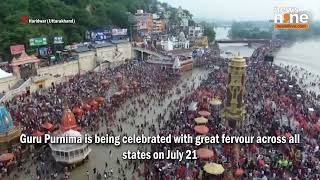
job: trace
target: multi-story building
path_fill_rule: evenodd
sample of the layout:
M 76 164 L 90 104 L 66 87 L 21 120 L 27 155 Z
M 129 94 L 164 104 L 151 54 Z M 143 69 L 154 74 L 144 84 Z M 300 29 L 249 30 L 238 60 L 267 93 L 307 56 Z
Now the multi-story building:
M 189 37 L 199 37 L 203 36 L 203 28 L 200 26 L 190 26 L 189 29 L 189 34 L 188 32 Z
M 154 14 L 153 17 L 153 28 L 152 32 L 157 33 L 161 33 L 166 31 L 166 23 L 165 19 L 160 18 L 158 15 Z
M 151 13 L 146 13 L 142 11 L 144 10 L 137 10 L 137 14 L 136 12 L 135 17 L 137 24 L 137 30 L 140 35 L 140 36 L 144 36 L 150 34 L 153 30 L 153 17 Z

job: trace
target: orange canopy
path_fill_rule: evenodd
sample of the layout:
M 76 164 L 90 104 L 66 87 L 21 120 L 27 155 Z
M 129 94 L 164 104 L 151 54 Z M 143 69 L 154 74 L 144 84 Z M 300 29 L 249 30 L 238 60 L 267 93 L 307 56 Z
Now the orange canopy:
M 54 126 L 52 126 L 54 125 L 48 122 L 44 122 L 46 123 L 42 124 L 42 128 L 43 128 L 50 131 L 52 130 Z
M 88 111 L 92 108 L 91 107 L 89 104 L 85 103 L 83 103 L 83 108 Z
M 201 148 L 197 150 L 197 156 L 202 159 L 209 159 L 213 157 L 214 156 L 214 152 L 213 151 L 206 148 Z
M 76 113 L 78 115 L 82 115 L 83 114 L 83 110 L 79 107 L 74 107 L 73 109 L 73 113 Z
M 32 136 L 41 137 L 45 134 L 44 133 L 38 130 L 34 131 L 34 133 L 33 131 Z
M 100 103 L 104 102 L 105 98 L 101 96 L 97 97 L 96 101 L 99 103 Z
M 201 134 L 206 135 L 209 131 L 208 127 L 204 125 L 199 125 L 194 127 L 195 132 Z
M 211 113 L 207 111 L 200 111 L 197 113 L 201 116 L 207 117 L 211 115 Z
M 98 105 L 98 102 L 93 99 L 90 103 L 91 106 L 95 106 Z
M 99 104 L 98 102 L 93 99 L 90 103 L 91 106 L 95 109 L 97 109 Z
M 13 153 L 4 153 L 6 154 L 2 154 L 0 157 L 0 161 L 2 162 L 5 162 L 11 160 L 15 157 Z

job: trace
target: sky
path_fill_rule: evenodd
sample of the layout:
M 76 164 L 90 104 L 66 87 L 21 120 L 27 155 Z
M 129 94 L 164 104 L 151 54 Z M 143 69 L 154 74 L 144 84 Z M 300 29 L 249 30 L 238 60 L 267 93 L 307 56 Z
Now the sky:
M 181 7 L 188 10 L 193 14 L 195 18 L 217 19 L 226 20 L 237 20 L 235 21 L 244 20 L 269 20 L 273 19 L 274 13 L 273 11 L 275 7 L 282 6 L 300 8 L 298 9 L 310 12 L 313 18 L 311 19 L 320 20 L 320 0 L 158 0 L 161 2 L 165 2 L 175 7 Z

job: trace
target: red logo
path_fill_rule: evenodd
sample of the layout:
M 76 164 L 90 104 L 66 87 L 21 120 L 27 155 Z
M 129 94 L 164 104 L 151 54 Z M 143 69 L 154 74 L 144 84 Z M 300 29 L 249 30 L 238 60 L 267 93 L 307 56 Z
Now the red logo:
M 23 15 L 25 16 L 21 16 L 21 20 L 23 24 L 25 24 L 27 20 L 27 16 Z

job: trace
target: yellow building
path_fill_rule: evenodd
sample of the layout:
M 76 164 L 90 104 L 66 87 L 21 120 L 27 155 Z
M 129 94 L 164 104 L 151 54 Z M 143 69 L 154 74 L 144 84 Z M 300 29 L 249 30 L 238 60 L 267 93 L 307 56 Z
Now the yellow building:
M 243 97 L 245 92 L 246 70 L 246 61 L 242 56 L 238 55 L 231 60 L 229 66 L 229 71 L 227 87 L 227 95 L 224 106 L 223 112 L 222 114 L 226 124 L 231 127 L 235 127 L 238 128 L 242 127 L 242 126 L 244 122 L 246 110 L 245 109 L 245 105 L 243 102 Z
M 195 38 L 193 43 L 193 47 L 201 48 L 202 47 L 208 47 L 208 40 L 207 36 L 200 36 L 202 37 L 197 37 Z

